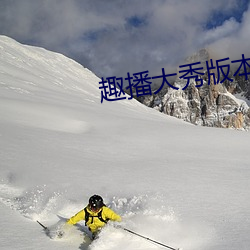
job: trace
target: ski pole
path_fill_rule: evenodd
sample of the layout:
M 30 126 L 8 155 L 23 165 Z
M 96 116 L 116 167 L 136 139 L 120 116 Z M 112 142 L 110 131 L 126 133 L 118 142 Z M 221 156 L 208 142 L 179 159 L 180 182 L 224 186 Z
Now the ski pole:
M 43 230 L 47 230 L 49 229 L 37 220 L 37 223 L 40 225 L 45 229 Z
M 144 236 L 130 230 L 125 228 L 121 228 L 124 230 L 130 233 L 145 239 L 152 242 L 167 248 L 173 250 L 181 250 L 178 248 L 174 248 L 166 245 L 162 243 L 156 241 Z

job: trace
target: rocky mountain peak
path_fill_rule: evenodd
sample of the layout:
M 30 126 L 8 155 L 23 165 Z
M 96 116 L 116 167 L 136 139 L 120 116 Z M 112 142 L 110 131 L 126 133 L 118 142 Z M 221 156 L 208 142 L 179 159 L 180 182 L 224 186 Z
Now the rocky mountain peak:
M 190 63 L 201 62 L 196 66 L 203 67 L 204 75 L 200 77 L 203 79 L 203 85 L 199 87 L 196 87 L 198 84 L 195 79 L 191 79 L 187 88 L 183 89 L 187 84 L 187 80 L 179 78 L 181 74 L 177 74 L 177 78 L 172 85 L 180 88 L 177 90 L 169 87 L 160 92 L 156 95 L 150 96 L 146 96 L 140 99 L 141 102 L 166 114 L 179 118 L 197 125 L 215 127 L 230 128 L 248 130 L 250 127 L 250 110 L 249 106 L 250 102 L 250 79 L 246 80 L 244 76 L 233 76 L 233 72 L 229 72 L 229 76 L 233 81 L 226 80 L 222 83 L 218 83 L 214 82 L 214 78 L 210 75 L 210 80 L 206 68 L 206 61 L 210 62 L 210 55 L 208 49 L 202 49 L 185 59 L 184 65 Z M 209 72 L 215 74 L 215 81 L 217 81 L 217 69 Z

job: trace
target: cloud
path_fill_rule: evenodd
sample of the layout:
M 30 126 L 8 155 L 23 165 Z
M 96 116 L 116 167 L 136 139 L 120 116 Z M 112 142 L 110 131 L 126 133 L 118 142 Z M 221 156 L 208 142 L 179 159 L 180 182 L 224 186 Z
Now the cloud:
M 218 57 L 230 57 L 231 60 L 240 59 L 242 54 L 245 54 L 249 59 L 250 55 L 249 45 L 250 33 L 250 7 L 244 14 L 241 23 L 234 21 L 236 20 L 231 20 L 230 24 L 225 22 L 221 27 L 219 27 L 215 30 L 213 36 L 219 30 L 225 32 L 224 34 L 225 35 L 218 38 L 213 41 L 209 46 L 212 53 Z M 231 32 L 226 32 L 224 31 L 230 31 L 231 28 Z
M 249 25 L 249 11 L 245 13 L 241 23 L 235 19 L 232 14 L 237 9 L 238 0 L 181 0 L 158 0 L 154 1 L 146 0 L 104 0 L 49 0 L 39 1 L 27 0 L 17 1 L 1 0 L 0 5 L 0 33 L 10 36 L 21 42 L 28 43 L 44 47 L 48 49 L 60 52 L 78 61 L 100 76 L 124 76 L 127 72 L 134 73 L 147 70 L 153 73 L 160 72 L 162 67 L 166 67 L 170 70 L 176 71 L 176 67 L 183 59 L 204 46 L 210 46 L 216 54 L 223 51 L 228 56 L 233 53 L 240 55 L 247 48 L 247 40 L 250 36 Z M 228 17 L 223 23 L 216 26 L 216 20 L 213 20 L 214 24 L 213 29 L 207 29 L 206 24 L 211 21 L 214 12 L 219 10 Z
M 217 26 L 217 27 L 210 30 L 205 31 L 203 35 L 201 36 L 200 43 L 203 44 L 211 44 L 224 38 L 227 37 L 231 36 L 233 34 L 235 35 L 238 31 L 240 27 L 240 25 L 233 17 L 225 21 L 221 26 Z

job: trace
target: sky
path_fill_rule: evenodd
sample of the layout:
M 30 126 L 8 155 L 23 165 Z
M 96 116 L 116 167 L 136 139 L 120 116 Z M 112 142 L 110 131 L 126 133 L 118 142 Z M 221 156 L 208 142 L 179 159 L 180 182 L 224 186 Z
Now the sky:
M 134 73 L 148 70 L 153 75 L 164 67 L 169 69 L 167 73 L 176 73 L 176 67 L 182 64 L 183 60 L 201 48 L 210 48 L 211 55 L 219 59 L 226 57 L 233 59 L 240 59 L 242 54 L 248 54 L 250 31 L 250 15 L 249 0 L 153 0 L 104 0 L 46 0 L 42 1 L 24 0 L 0 0 L 0 34 L 9 36 L 22 43 L 39 46 L 61 53 L 79 62 L 100 77 L 125 76 L 127 72 Z

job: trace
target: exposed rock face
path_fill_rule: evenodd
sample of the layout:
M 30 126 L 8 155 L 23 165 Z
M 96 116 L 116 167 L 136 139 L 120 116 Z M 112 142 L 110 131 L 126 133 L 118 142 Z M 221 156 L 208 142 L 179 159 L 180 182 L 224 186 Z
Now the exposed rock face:
M 206 71 L 206 61 L 210 60 L 208 51 L 204 49 L 187 59 L 186 63 L 200 62 L 205 74 L 202 76 L 203 82 L 203 86 L 199 87 L 194 86 L 198 84 L 192 78 L 188 87 L 184 90 L 181 89 L 186 85 L 186 80 L 178 78 L 173 84 L 174 86 L 179 87 L 179 91 L 169 87 L 160 92 L 156 95 L 150 96 L 145 96 L 139 100 L 146 105 L 166 114 L 179 118 L 197 125 L 228 128 L 243 129 L 250 129 L 250 109 L 248 105 L 250 102 L 250 78 L 247 82 L 244 76 L 239 76 L 233 77 L 233 71 L 229 75 L 233 82 L 227 80 L 222 83 L 215 84 L 212 76 L 210 80 L 210 84 L 208 84 L 208 75 Z M 217 73 L 211 71 L 209 73 Z

